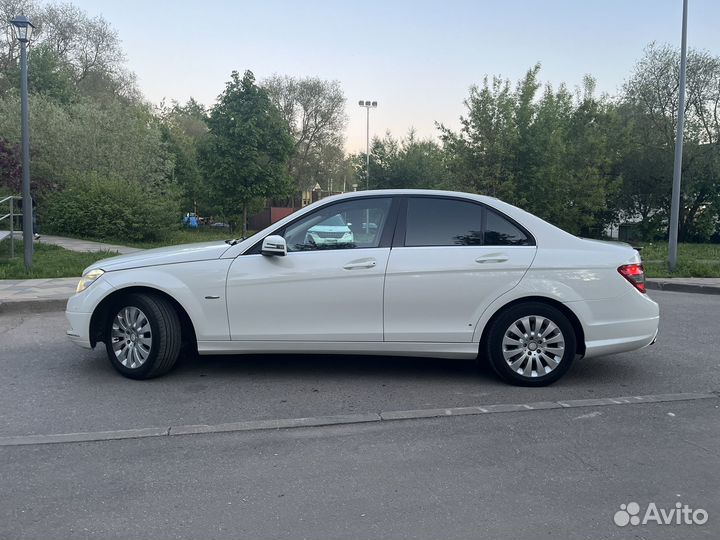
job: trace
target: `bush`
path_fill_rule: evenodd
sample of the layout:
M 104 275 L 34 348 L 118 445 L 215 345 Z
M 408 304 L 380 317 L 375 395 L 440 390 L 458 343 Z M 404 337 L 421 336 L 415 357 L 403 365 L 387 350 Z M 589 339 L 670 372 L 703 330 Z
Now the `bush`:
M 163 237 L 169 229 L 178 228 L 179 218 L 179 209 L 175 193 L 162 192 L 157 188 L 131 181 L 109 178 L 101 178 L 94 174 L 89 174 L 83 177 L 69 180 L 63 191 L 48 195 L 43 204 L 38 210 L 43 229 L 50 232 L 84 238 L 94 238 L 106 240 L 152 241 Z

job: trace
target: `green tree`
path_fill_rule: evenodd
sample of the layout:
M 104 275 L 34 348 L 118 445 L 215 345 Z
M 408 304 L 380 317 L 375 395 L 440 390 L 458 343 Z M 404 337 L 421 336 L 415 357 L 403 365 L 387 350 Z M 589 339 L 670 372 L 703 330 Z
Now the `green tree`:
M 461 129 L 455 132 L 441 125 L 441 137 L 446 155 L 445 159 L 450 175 L 448 184 L 455 189 L 477 192 L 501 198 L 526 209 L 571 232 L 600 235 L 603 226 L 614 217 L 608 206 L 618 188 L 619 175 L 616 169 L 611 136 L 613 106 L 608 100 L 594 97 L 594 81 L 588 77 L 574 97 L 563 84 L 556 90 L 547 84 L 538 96 L 541 86 L 538 81 L 540 66 L 536 64 L 513 89 L 509 81 L 498 78 L 486 79 L 481 87 L 472 87 L 466 103 L 467 114 L 461 118 Z
M 6 21 L 22 11 L 37 25 L 30 53 L 31 71 L 30 81 L 31 91 L 53 94 L 65 100 L 70 87 L 86 96 L 108 103 L 118 98 L 137 103 L 142 100 L 135 84 L 135 76 L 125 68 L 125 57 L 117 31 L 101 16 L 90 16 L 83 10 L 69 3 L 53 3 L 39 5 L 31 0 L 2 0 L 0 4 L 0 19 Z M 16 88 L 19 50 L 17 42 L 9 31 L 0 35 L 0 95 Z
M 172 159 L 163 143 L 158 119 L 154 116 L 149 106 L 129 104 L 118 101 L 107 104 L 100 103 L 90 98 L 82 97 L 70 104 L 63 104 L 46 95 L 36 94 L 31 97 L 30 117 L 31 133 L 31 169 L 33 176 L 48 178 L 62 187 L 66 178 L 80 176 L 85 173 L 94 172 L 101 176 L 121 178 L 131 181 L 161 185 L 171 181 Z M 19 126 L 20 105 L 17 92 L 0 98 L 0 134 L 12 143 L 18 143 L 20 139 Z
M 516 188 L 515 166 L 517 150 L 516 107 L 516 96 L 511 87 L 509 81 L 496 77 L 490 80 L 486 77 L 482 87 L 471 86 L 469 96 L 464 103 L 468 113 L 460 118 L 460 132 L 454 132 L 442 125 L 439 126 L 441 140 L 447 153 L 448 166 L 452 174 L 451 188 L 485 194 L 508 200 L 514 200 Z
M 261 198 L 281 197 L 289 193 L 288 163 L 293 147 L 293 143 L 288 126 L 277 109 L 272 103 L 266 91 L 258 86 L 252 71 L 246 71 L 241 79 L 237 71 L 233 71 L 224 91 L 211 111 L 208 121 L 209 132 L 201 152 L 201 163 L 204 168 L 214 207 L 233 223 L 241 220 L 243 235 L 247 233 L 247 217 L 249 205 Z
M 168 151 L 173 157 L 172 179 L 178 186 L 181 191 L 182 205 L 185 210 L 189 209 L 204 214 L 209 211 L 210 205 L 204 184 L 204 176 L 198 160 L 198 152 L 207 134 L 207 114 L 204 107 L 192 98 L 183 106 L 174 101 L 170 107 L 161 105 L 159 111 L 161 122 L 162 137 Z
M 447 176 L 446 168 L 443 159 L 444 155 L 442 147 L 436 142 L 429 139 L 421 140 L 416 137 L 415 132 L 412 128 L 403 140 L 397 140 L 388 132 L 383 139 L 373 138 L 370 157 L 370 188 L 375 189 L 428 189 L 444 187 Z M 366 160 L 365 153 L 359 153 L 352 157 L 355 170 L 356 181 L 364 187 L 366 171 Z
M 293 151 L 289 161 L 289 172 L 297 191 L 310 190 L 319 182 L 323 188 L 331 184 L 341 185 L 344 168 L 344 130 L 347 124 L 345 110 L 346 98 L 338 81 L 328 81 L 315 77 L 299 78 L 275 75 L 262 82 L 262 87 L 266 89 L 271 99 L 288 125 L 293 139 Z
M 646 50 L 623 89 L 622 102 L 626 115 L 633 159 L 626 153 L 624 163 L 626 210 L 632 217 L 640 217 L 645 228 L 668 228 L 678 96 L 679 64 L 679 51 L 668 45 L 651 44 Z M 712 223 L 717 220 L 720 206 L 720 118 L 717 113 L 720 100 L 720 58 L 706 52 L 690 49 L 688 53 L 687 92 L 685 119 L 679 240 L 708 240 L 712 232 Z M 640 168 L 639 163 L 647 164 L 647 168 Z

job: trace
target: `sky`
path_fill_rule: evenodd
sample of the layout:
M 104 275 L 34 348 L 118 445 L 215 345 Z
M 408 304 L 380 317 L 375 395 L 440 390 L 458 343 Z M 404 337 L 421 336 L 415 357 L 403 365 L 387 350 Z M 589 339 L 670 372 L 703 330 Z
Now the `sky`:
M 365 149 L 366 112 L 356 104 L 360 99 L 378 100 L 378 108 L 371 111 L 370 136 L 383 136 L 388 129 L 395 136 L 404 136 L 412 126 L 420 137 L 437 137 L 436 121 L 457 129 L 470 85 L 481 84 L 484 76 L 498 75 L 516 82 L 536 61 L 541 63 L 540 79 L 555 86 L 563 82 L 573 89 L 587 73 L 596 77 L 598 91 L 616 95 L 649 42 L 680 44 L 682 0 L 447 0 L 443 1 L 373 0 L 278 0 L 206 1 L 71 0 L 92 15 L 102 15 L 119 31 L 130 69 L 137 74 L 140 89 L 148 100 L 157 104 L 163 99 L 184 102 L 191 96 L 206 105 L 212 105 L 233 70 L 252 70 L 259 81 L 273 74 L 338 80 L 346 94 L 348 122 L 346 148 L 350 153 Z M 720 0 L 689 0 L 688 45 L 720 56 Z

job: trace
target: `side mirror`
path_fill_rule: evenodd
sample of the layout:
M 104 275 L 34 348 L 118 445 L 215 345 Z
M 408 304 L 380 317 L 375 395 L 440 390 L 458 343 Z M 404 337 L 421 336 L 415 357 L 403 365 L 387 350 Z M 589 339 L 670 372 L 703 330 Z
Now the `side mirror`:
M 287 256 L 287 247 L 285 239 L 281 236 L 277 235 L 270 235 L 263 240 L 261 251 L 262 255 L 269 256 Z

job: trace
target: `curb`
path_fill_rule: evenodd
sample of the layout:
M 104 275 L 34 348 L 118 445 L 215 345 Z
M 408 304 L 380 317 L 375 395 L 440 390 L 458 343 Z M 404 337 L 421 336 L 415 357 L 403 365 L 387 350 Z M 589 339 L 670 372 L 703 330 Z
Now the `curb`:
M 600 398 L 537 402 L 514 404 L 492 404 L 477 406 L 364 413 L 297 418 L 289 418 L 243 421 L 211 425 L 188 425 L 139 428 L 111 431 L 0 436 L 0 447 L 109 441 L 158 437 L 171 437 L 206 434 L 230 433 L 346 425 L 370 423 L 383 423 L 395 421 L 503 413 L 526 413 L 530 411 L 563 410 L 577 408 L 660 403 L 709 399 L 718 399 L 716 393 L 679 393 L 608 398 Z
M 659 282 L 652 280 L 646 280 L 646 289 L 676 292 L 715 295 L 720 295 L 720 286 L 714 285 L 691 284 L 687 283 Z
M 55 298 L 51 299 L 41 299 L 10 301 L 0 301 L 0 315 L 11 314 L 34 313 L 40 313 L 56 311 L 65 311 L 68 300 L 67 298 Z

